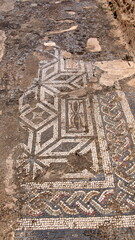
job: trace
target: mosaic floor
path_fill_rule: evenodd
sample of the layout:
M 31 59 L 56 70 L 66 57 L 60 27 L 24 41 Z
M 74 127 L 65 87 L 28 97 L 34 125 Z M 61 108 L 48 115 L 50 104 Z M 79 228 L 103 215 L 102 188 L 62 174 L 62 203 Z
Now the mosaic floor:
M 114 10 L 112 0 L 0 0 L 0 240 L 130 240 L 135 239 L 135 163 L 135 56 L 131 48 L 132 41 L 127 42 Z
M 16 162 L 16 166 L 18 177 L 22 190 L 22 217 L 19 221 L 19 225 L 16 234 L 17 239 L 37 240 L 54 239 L 76 240 L 87 239 L 109 239 L 100 233 L 102 228 L 105 231 L 111 231 L 112 237 L 116 232 L 122 236 L 127 228 L 132 230 L 128 233 L 132 240 L 133 238 L 132 228 L 135 220 L 134 209 L 135 205 L 134 192 L 134 177 L 135 167 L 134 162 L 135 152 L 134 148 L 135 138 L 135 125 L 134 114 L 130 107 L 130 96 L 126 96 L 121 89 L 119 82 L 115 83 L 115 88 L 103 90 L 99 88 L 95 78 L 93 76 L 95 65 L 91 62 L 85 62 L 81 60 L 64 59 L 59 48 L 55 47 L 48 53 L 49 59 L 40 62 L 38 79 L 34 79 L 32 86 L 24 93 L 19 102 L 20 116 L 20 124 L 22 129 L 23 141 L 21 144 L 22 152 L 17 158 Z

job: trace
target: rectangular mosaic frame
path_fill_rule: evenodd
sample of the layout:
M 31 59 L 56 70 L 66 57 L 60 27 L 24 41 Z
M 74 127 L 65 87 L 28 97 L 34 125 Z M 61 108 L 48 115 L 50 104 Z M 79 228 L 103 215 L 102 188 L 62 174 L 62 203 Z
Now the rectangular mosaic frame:
M 59 229 L 83 229 L 98 228 L 99 226 L 112 224 L 115 227 L 133 227 L 134 225 L 135 216 L 133 213 L 134 203 L 132 199 L 133 197 L 133 186 L 132 177 L 127 175 L 132 175 L 133 169 L 133 165 L 129 166 L 125 170 L 125 174 L 121 173 L 120 168 L 124 166 L 121 164 L 122 160 L 121 161 L 114 173 L 114 169 L 111 165 L 109 153 L 107 152 L 108 131 L 112 132 L 112 128 L 108 129 L 108 122 L 105 126 L 101 125 L 105 122 L 101 119 L 102 113 L 101 115 L 102 108 L 99 109 L 99 101 L 101 106 L 105 104 L 105 107 L 113 114 L 112 118 L 114 135 L 116 132 L 116 139 L 118 137 L 116 128 L 118 127 L 117 122 L 118 117 L 124 126 L 124 131 L 126 131 L 126 127 L 132 129 L 132 133 L 125 135 L 126 144 L 123 142 L 121 147 L 118 140 L 118 147 L 122 154 L 123 149 L 129 150 L 129 156 L 132 147 L 135 143 L 135 121 L 124 93 L 120 90 L 117 90 L 110 93 L 109 92 L 98 98 L 94 95 L 94 107 L 96 122 L 96 127 L 98 132 L 98 136 L 104 169 L 105 181 L 90 181 L 92 182 L 84 181 L 68 181 L 62 182 L 62 181 L 38 183 L 32 182 L 20 185 L 25 189 L 26 192 L 31 193 L 32 197 L 28 198 L 28 204 L 30 208 L 35 207 L 38 202 L 38 195 L 51 190 L 56 200 L 55 204 L 53 200 L 47 203 L 44 203 L 45 208 L 50 216 L 41 218 L 39 209 L 37 215 L 35 217 L 29 216 L 29 213 L 24 215 L 23 219 L 19 220 L 20 226 L 18 230 L 24 229 L 27 230 L 36 230 Z M 112 213 L 110 209 L 106 208 L 105 201 L 112 192 L 123 208 L 122 216 L 117 215 L 116 213 Z M 43 76 L 43 81 L 41 81 L 41 94 L 40 99 L 45 105 L 46 103 L 43 96 L 46 92 L 52 94 L 50 90 L 51 89 L 50 76 Z M 83 213 L 87 216 L 83 218 L 76 208 L 72 209 L 72 205 L 65 205 L 68 203 L 74 203 L 74 198 Z M 57 86 L 62 87 L 61 81 L 55 85 L 55 77 L 51 72 L 52 81 L 54 81 L 52 88 L 52 93 L 54 90 L 59 91 Z M 29 94 L 32 91 L 35 95 L 36 101 L 38 98 L 38 87 L 35 87 L 28 91 Z M 55 74 L 59 70 L 58 61 L 51 63 L 55 65 L 53 69 Z M 22 98 L 20 100 L 22 112 L 22 120 L 23 120 L 25 108 Z M 65 195 L 63 199 L 58 202 L 56 198 L 59 198 L 60 192 L 67 194 L 69 191 L 69 195 Z M 119 103 L 116 107 L 116 111 L 114 111 L 115 107 L 115 104 L 111 106 L 111 102 L 117 97 Z M 83 203 L 78 201 L 77 196 L 78 193 L 83 195 Z M 91 78 L 91 69 L 87 74 L 84 71 L 85 77 L 85 85 L 89 74 Z M 58 100 L 55 95 L 54 108 L 58 105 L 59 100 Z M 119 155 L 116 154 L 110 157 L 119 161 Z M 70 81 L 68 82 L 67 87 L 71 88 L 70 82 L 74 79 L 69 77 Z M 58 209 L 59 205 L 62 209 L 63 218 L 58 210 Z M 86 208 L 87 199 L 90 199 L 90 206 Z M 126 186 L 125 182 L 131 184 L 131 190 Z M 117 183 L 114 182 L 114 174 L 118 177 Z M 61 64 L 61 68 L 64 68 L 63 61 L 60 57 Z M 99 215 L 100 216 L 94 216 L 95 212 L 95 208 Z M 79 77 L 78 69 L 73 70 L 71 67 L 72 72 L 77 71 Z M 53 117 L 55 120 L 55 112 L 53 109 Z M 26 145 L 26 150 L 27 150 L 31 144 Z M 125 211 L 123 203 L 128 208 Z M 46 66 L 51 69 L 51 64 Z M 70 213 L 73 217 L 66 216 Z M 75 83 L 81 80 L 76 80 L 75 76 Z M 44 74 L 48 74 L 46 69 Z M 80 70 L 80 75 L 84 72 Z M 28 139 L 32 139 L 31 134 Z M 53 207 L 56 204 L 56 208 L 54 210 Z M 67 70 L 64 69 L 66 73 L 68 76 Z M 80 68 L 82 63 L 78 64 Z M 108 117 L 107 112 L 104 114 Z M 129 197 L 125 194 L 129 193 Z M 56 214 L 55 218 L 52 216 Z M 84 63 L 82 68 L 84 69 Z M 109 101 L 110 105 L 107 105 Z M 115 122 L 117 126 L 115 127 Z M 74 86 L 78 87 L 79 85 Z M 27 112 L 27 105 L 26 110 Z

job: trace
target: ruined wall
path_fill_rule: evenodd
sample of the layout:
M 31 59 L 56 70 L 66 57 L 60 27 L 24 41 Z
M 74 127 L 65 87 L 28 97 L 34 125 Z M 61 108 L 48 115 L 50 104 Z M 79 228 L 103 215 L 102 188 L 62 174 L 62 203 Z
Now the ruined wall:
M 120 22 L 125 33 L 125 35 L 126 39 L 131 46 L 134 50 L 135 53 L 135 0 L 108 0 L 109 4 L 112 9 L 114 13 L 115 18 L 117 18 Z

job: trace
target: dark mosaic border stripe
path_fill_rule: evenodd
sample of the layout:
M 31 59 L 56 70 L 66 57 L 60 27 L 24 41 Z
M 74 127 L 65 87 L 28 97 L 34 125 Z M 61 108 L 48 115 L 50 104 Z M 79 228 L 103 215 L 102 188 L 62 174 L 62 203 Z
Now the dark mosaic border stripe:
M 131 240 L 135 239 L 135 232 L 133 228 L 122 228 L 118 229 L 108 228 L 103 227 L 102 229 L 92 230 L 60 230 L 40 231 L 17 231 L 16 233 L 15 240 L 60 240 L 126 240 Z

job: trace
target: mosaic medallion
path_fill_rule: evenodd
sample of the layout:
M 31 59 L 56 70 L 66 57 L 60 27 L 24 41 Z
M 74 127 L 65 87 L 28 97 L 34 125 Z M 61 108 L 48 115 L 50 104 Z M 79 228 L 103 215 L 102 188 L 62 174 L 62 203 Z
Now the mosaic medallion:
M 134 223 L 134 174 L 135 170 L 134 159 L 135 155 L 134 146 L 135 137 L 134 126 L 134 119 L 127 100 L 124 93 L 120 90 L 115 90 L 98 91 L 94 92 L 90 91 L 85 94 L 79 95 L 76 90 L 85 88 L 94 84 L 93 71 L 94 67 L 91 62 L 84 62 L 80 60 L 66 59 L 61 55 L 61 50 L 55 48 L 53 52 L 47 53 L 51 56 L 48 60 L 40 62 L 39 71 L 39 77 L 34 80 L 33 84 L 23 95 L 20 99 L 20 124 L 22 128 L 23 140 L 21 144 L 22 152 L 18 157 L 16 161 L 16 167 L 19 181 L 23 192 L 23 198 L 22 219 L 19 220 L 18 232 L 22 230 L 29 231 L 35 231 L 71 229 L 97 229 L 101 226 L 107 226 L 111 225 L 117 228 L 126 227 L 133 227 Z

